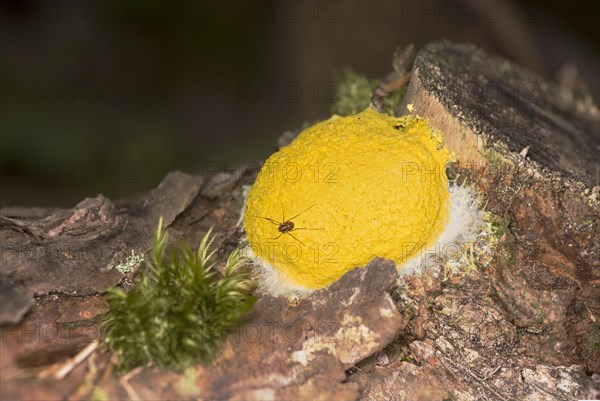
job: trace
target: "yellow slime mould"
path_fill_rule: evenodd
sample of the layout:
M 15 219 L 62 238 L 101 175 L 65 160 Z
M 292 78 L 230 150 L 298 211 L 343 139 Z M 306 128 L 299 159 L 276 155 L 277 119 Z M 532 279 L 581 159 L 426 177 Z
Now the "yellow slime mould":
M 283 285 L 307 290 L 324 288 L 353 268 L 365 265 L 376 256 L 394 260 L 398 267 L 433 245 L 446 226 L 449 218 L 450 196 L 445 168 L 451 154 L 442 144 L 442 136 L 430 127 L 426 119 L 409 115 L 398 118 L 380 114 L 371 108 L 347 118 L 334 116 L 305 130 L 289 145 L 270 156 L 261 170 L 248 196 L 244 222 L 247 239 L 254 255 L 277 270 Z

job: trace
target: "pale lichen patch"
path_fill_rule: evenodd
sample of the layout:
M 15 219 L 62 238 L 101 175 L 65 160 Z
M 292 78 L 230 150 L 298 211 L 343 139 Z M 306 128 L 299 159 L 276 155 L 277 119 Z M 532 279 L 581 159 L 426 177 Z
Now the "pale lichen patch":
M 385 318 L 389 318 L 393 316 L 393 313 L 391 309 L 385 308 L 379 308 L 380 315 Z
M 350 364 L 356 362 L 357 358 L 365 355 L 370 351 L 374 351 L 380 345 L 377 341 L 377 334 L 370 330 L 367 326 L 363 324 L 361 317 L 352 315 L 345 315 L 342 320 L 341 326 L 331 339 L 324 339 L 320 342 L 313 339 L 304 342 L 301 350 L 293 352 L 291 356 L 292 360 L 306 366 L 309 362 L 315 358 L 315 354 L 320 351 L 325 351 L 339 359 L 343 364 Z

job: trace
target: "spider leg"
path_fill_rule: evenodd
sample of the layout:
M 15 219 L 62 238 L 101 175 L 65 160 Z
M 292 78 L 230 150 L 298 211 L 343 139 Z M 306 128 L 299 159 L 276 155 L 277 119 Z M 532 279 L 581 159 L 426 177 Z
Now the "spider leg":
M 304 213 L 309 210 L 316 205 L 316 203 L 312 205 L 306 209 L 294 216 L 288 219 L 290 220 L 290 221 L 294 219 Z
M 267 217 L 257 216 L 249 215 L 252 217 L 257 218 L 261 218 L 266 220 L 278 226 L 282 223 L 278 222 L 275 220 Z
M 272 238 L 268 238 L 268 239 L 275 240 L 279 239 L 284 233 L 283 232 L 281 233 L 276 237 Z
M 303 246 L 304 246 L 306 245 L 302 242 L 292 234 L 290 233 L 292 232 L 287 231 L 289 232 L 285 232 L 288 234 L 294 239 L 298 242 Z
M 282 214 L 282 222 L 283 222 L 287 221 L 285 219 L 284 209 L 283 202 L 281 202 Z
M 306 228 L 298 227 L 300 228 L 295 228 L 289 231 L 304 230 L 324 230 L 324 228 Z

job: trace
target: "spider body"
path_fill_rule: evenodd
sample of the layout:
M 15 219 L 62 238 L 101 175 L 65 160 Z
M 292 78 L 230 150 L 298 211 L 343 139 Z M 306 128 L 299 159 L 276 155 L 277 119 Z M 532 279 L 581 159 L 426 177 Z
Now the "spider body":
M 283 203 L 282 205 L 282 221 L 278 221 L 271 218 L 260 216 L 253 216 L 253 217 L 265 219 L 266 220 L 277 226 L 277 228 L 280 234 L 277 237 L 269 238 L 274 240 L 279 239 L 282 235 L 286 234 L 288 235 L 303 246 L 305 244 L 290 232 L 300 230 L 322 230 L 322 228 L 303 228 L 295 227 L 295 224 L 292 220 L 309 210 L 317 204 L 314 204 L 309 207 L 303 211 L 294 216 L 289 219 L 285 220 L 285 213 L 283 209 Z
M 293 222 L 288 220 L 281 223 L 278 228 L 279 232 L 283 233 L 287 233 L 291 231 L 293 231 L 295 226 Z

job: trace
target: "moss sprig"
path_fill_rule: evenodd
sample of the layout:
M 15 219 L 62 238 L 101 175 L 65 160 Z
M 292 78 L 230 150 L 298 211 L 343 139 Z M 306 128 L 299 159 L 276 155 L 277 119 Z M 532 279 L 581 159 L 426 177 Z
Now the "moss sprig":
M 110 288 L 108 298 L 111 309 L 103 321 L 105 342 L 118 356 L 117 370 L 126 370 L 149 363 L 162 367 L 180 370 L 193 363 L 207 361 L 215 354 L 224 338 L 226 330 L 232 326 L 252 307 L 254 300 L 252 293 L 253 285 L 249 274 L 240 269 L 245 261 L 238 248 L 229 255 L 222 274 L 215 269 L 212 228 L 203 238 L 197 250 L 193 251 L 186 243 L 173 247 L 167 247 L 168 237 L 161 217 L 151 251 L 151 260 L 146 262 L 146 270 L 141 273 L 139 282 L 127 293 L 120 288 Z
M 336 102 L 332 108 L 332 113 L 342 116 L 346 116 L 356 114 L 368 107 L 371 102 L 372 93 L 378 85 L 378 81 L 356 73 L 350 69 L 345 69 L 336 80 Z

